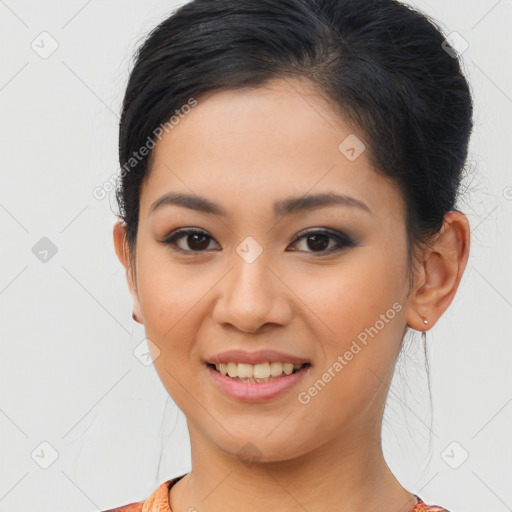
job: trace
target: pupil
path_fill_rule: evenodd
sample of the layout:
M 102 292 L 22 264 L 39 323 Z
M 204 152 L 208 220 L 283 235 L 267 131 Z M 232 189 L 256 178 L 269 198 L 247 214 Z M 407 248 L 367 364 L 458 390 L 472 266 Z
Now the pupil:
M 329 236 L 322 234 L 314 234 L 309 236 L 308 237 L 308 246 L 312 249 L 324 249 L 329 246 L 328 245 Z M 319 237 L 321 241 L 318 244 L 318 239 Z M 310 242 L 314 242 L 311 246 Z
M 189 237 L 189 245 L 192 249 L 201 250 L 205 249 L 208 245 L 207 236 L 203 234 L 190 234 Z M 193 245 L 197 243 L 197 245 Z M 201 242 L 202 239 L 202 244 Z

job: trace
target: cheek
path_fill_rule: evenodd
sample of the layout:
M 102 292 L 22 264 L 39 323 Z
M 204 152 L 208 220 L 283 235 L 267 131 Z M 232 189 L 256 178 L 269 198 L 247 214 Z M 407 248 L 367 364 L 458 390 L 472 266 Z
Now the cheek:
M 163 250 L 141 251 L 137 261 L 138 287 L 139 297 L 146 335 L 158 348 L 160 352 L 154 363 L 162 379 L 168 377 L 167 371 L 174 375 L 190 375 L 190 369 L 185 371 L 185 366 L 189 365 L 192 359 L 197 360 L 195 340 L 200 323 L 198 316 L 204 313 L 205 299 L 209 289 L 213 286 L 214 282 L 210 283 L 208 276 L 198 279 L 191 266 L 173 263 Z
M 191 398 L 190 392 L 194 395 L 199 371 L 202 369 L 198 363 L 199 356 L 196 342 L 201 324 L 201 315 L 205 314 L 206 301 L 205 294 L 213 286 L 204 280 L 199 280 L 168 262 L 164 265 L 145 265 L 141 258 L 139 278 L 139 294 L 146 337 L 159 348 L 155 353 L 157 357 L 152 354 L 154 367 L 163 385 L 175 403 L 188 414 L 200 414 L 200 407 L 197 411 L 190 405 L 195 403 Z M 146 258 L 145 263 L 149 263 L 149 258 Z
M 381 381 L 387 381 L 399 351 L 404 327 L 404 302 L 407 280 L 407 255 L 401 247 L 390 252 L 384 245 L 382 250 L 376 252 L 375 247 L 362 248 L 344 261 L 342 265 L 316 271 L 316 275 L 309 273 L 307 280 L 302 280 L 302 288 L 298 295 L 308 297 L 307 305 L 322 322 L 315 322 L 319 326 L 318 345 L 321 364 L 306 385 L 313 386 L 311 402 L 320 409 L 339 402 L 340 406 L 330 419 L 335 422 L 349 421 L 350 417 L 365 408 L 379 389 L 385 389 Z
M 172 337 L 180 327 L 180 320 L 186 317 L 200 301 L 208 289 L 208 282 L 194 278 L 193 266 L 174 262 L 169 251 L 160 245 L 155 246 L 154 242 L 145 240 L 141 237 L 140 251 L 137 255 L 137 281 L 140 304 L 146 327 L 151 329 L 158 339 L 165 341 L 168 337 Z
M 387 322 L 384 331 L 398 333 L 403 329 L 401 316 L 397 310 L 403 309 L 406 295 L 407 275 L 406 256 L 400 247 L 391 252 L 385 247 L 378 251 L 374 247 L 367 246 L 347 254 L 340 264 L 324 267 L 311 268 L 300 277 L 290 277 L 298 296 L 302 298 L 310 311 L 309 317 L 314 313 L 318 320 L 317 324 L 325 336 L 327 346 L 336 349 L 343 349 L 345 344 L 375 324 L 384 315 Z

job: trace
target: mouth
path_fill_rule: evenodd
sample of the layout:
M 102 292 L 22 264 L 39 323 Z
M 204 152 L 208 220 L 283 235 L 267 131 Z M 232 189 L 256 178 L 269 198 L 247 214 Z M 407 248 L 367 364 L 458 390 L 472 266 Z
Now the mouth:
M 309 360 L 292 353 L 287 353 L 270 349 L 266 349 L 250 352 L 238 349 L 232 349 L 209 357 L 203 361 L 210 380 L 214 387 L 223 394 L 240 401 L 252 403 L 263 402 L 288 396 L 307 376 L 310 372 L 312 365 Z
M 311 363 L 297 363 L 272 361 L 255 364 L 239 363 L 234 361 L 225 363 L 206 363 L 212 370 L 223 376 L 235 381 L 255 383 L 262 383 L 275 381 L 303 371 L 310 367 Z

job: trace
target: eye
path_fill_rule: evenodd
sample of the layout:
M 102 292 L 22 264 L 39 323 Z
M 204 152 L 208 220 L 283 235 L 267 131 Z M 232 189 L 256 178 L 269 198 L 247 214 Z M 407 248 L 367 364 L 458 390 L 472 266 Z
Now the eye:
M 341 232 L 326 230 L 320 230 L 311 230 L 305 233 L 299 233 L 293 242 L 294 244 L 303 239 L 304 239 L 306 244 L 311 250 L 305 252 L 319 252 L 327 254 L 339 251 L 347 247 L 353 247 L 357 244 L 349 237 Z M 334 240 L 334 248 L 330 243 Z M 293 251 L 297 249 L 292 249 Z
M 311 250 L 305 250 L 305 252 L 311 252 L 328 254 L 336 252 L 345 248 L 357 245 L 350 237 L 341 232 L 322 229 L 317 229 L 306 232 L 299 233 L 291 244 L 295 244 L 304 239 L 306 244 Z M 200 253 L 209 249 L 210 243 L 214 239 L 204 231 L 197 229 L 188 228 L 186 229 L 179 229 L 172 232 L 160 242 L 166 245 L 172 246 L 173 250 L 186 253 Z M 290 249 L 295 252 L 298 249 Z
M 204 231 L 195 229 L 181 229 L 173 232 L 161 241 L 164 244 L 172 246 L 178 251 L 185 252 L 201 252 L 207 250 L 210 243 L 208 242 L 214 239 Z

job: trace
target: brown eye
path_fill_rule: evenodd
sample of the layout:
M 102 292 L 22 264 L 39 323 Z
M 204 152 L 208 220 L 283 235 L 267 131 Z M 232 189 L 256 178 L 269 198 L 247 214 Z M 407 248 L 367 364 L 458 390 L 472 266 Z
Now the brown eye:
M 209 243 L 209 237 L 201 233 L 196 233 L 192 234 L 187 234 L 185 239 L 189 247 L 193 250 L 204 250 L 208 247 Z
M 352 239 L 343 233 L 339 232 L 334 232 L 323 230 L 317 230 L 304 233 L 298 235 L 294 242 L 296 244 L 303 239 L 305 242 L 306 249 L 298 249 L 307 252 L 322 253 L 327 254 L 339 251 L 347 247 L 352 247 L 356 245 Z
M 161 242 L 167 245 L 173 246 L 176 250 L 183 252 L 202 252 L 207 250 L 213 238 L 206 233 L 199 230 L 188 229 L 186 230 L 179 230 L 172 233 L 163 240 Z
M 309 248 L 310 248 L 314 251 L 321 251 L 325 249 L 329 246 L 329 239 L 332 238 L 327 235 L 321 234 L 314 234 L 312 235 L 308 235 L 306 240 Z

